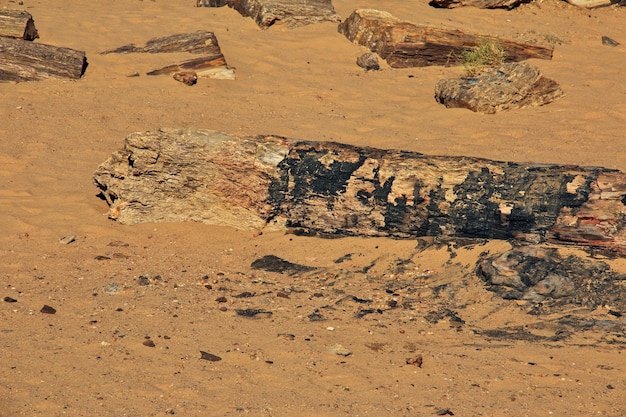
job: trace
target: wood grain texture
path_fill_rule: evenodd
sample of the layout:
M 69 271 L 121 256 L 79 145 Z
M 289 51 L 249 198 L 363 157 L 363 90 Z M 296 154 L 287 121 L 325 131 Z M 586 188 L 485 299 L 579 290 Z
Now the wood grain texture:
M 33 18 L 31 14 L 23 10 L 3 9 L 0 12 L 0 36 L 9 37 L 30 41 L 39 38 L 38 32 L 35 27 Z
M 239 137 L 219 132 L 193 129 L 162 130 L 131 134 L 126 138 L 124 147 L 99 166 L 94 175 L 94 182 L 110 206 L 109 216 L 125 224 L 164 221 L 196 221 L 245 229 L 292 229 L 302 233 L 329 236 L 384 236 L 396 238 L 414 238 L 420 236 L 453 236 L 475 238 L 517 239 L 535 242 L 549 241 L 597 247 L 626 254 L 626 174 L 605 168 L 510 163 L 467 157 L 428 156 L 413 152 L 358 147 L 330 142 L 302 142 L 274 136 Z
M 504 9 L 509 10 L 519 6 L 520 4 L 530 3 L 530 0 L 430 0 L 429 5 L 439 8 L 453 8 L 467 6 L 475 7 L 483 9 Z
M 30 81 L 51 78 L 60 78 L 79 79 L 83 74 L 87 66 L 87 60 L 84 52 L 71 49 L 36 43 L 10 38 L 0 37 L 0 82 L 15 81 Z
M 506 63 L 479 76 L 449 79 L 443 79 L 437 82 L 435 89 L 435 97 L 437 101 L 449 108 L 466 108 L 476 112 L 492 114 L 497 112 L 533 106 L 539 106 L 547 104 L 565 95 L 559 85 L 554 81 L 543 76 L 538 69 L 525 62 L 519 63 Z
M 266 29 L 275 24 L 282 24 L 290 28 L 295 28 L 317 23 L 326 22 L 337 22 L 341 19 L 335 12 L 331 0 L 197 0 L 197 7 L 221 7 L 227 5 L 236 10 L 243 16 L 252 18 L 260 28 Z
M 338 27 L 339 32 L 345 35 L 350 41 L 365 46 L 385 60 L 393 68 L 419 67 L 437 65 L 458 65 L 458 57 L 468 50 L 478 46 L 486 41 L 492 40 L 501 45 L 505 52 L 507 61 L 519 61 L 531 58 L 552 59 L 553 47 L 509 41 L 486 35 L 467 34 L 459 30 L 422 26 L 401 20 L 386 12 L 370 9 L 357 9 L 342 23 Z
M 187 52 L 197 54 L 220 55 L 222 54 L 217 38 L 213 32 L 199 30 L 194 32 L 177 34 L 156 38 L 148 40 L 144 46 L 137 46 L 133 44 L 124 45 L 115 49 L 102 52 L 103 55 L 114 53 L 158 53 L 181 52 Z

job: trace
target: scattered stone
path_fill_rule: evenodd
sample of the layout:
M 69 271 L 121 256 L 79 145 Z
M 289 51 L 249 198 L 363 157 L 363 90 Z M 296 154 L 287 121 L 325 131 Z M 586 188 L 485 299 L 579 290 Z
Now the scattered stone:
M 328 348 L 329 352 L 342 356 L 349 356 L 353 353 L 351 351 L 340 344 L 336 344 Z
M 112 295 L 118 294 L 121 290 L 121 285 L 117 283 L 111 283 L 103 287 L 102 291 L 107 294 Z
M 379 70 L 380 68 L 377 56 L 371 53 L 365 53 L 357 58 L 356 62 L 359 67 L 363 68 L 367 71 L 372 70 Z
M 602 36 L 602 44 L 606 46 L 615 47 L 620 45 L 620 43 L 607 36 Z
M 419 354 L 414 357 L 406 359 L 406 364 L 417 366 L 417 367 L 421 368 L 423 364 L 423 358 L 421 354 Z
M 237 315 L 245 317 L 249 317 L 251 318 L 261 316 L 261 317 L 270 318 L 273 313 L 270 311 L 263 310 L 259 309 L 237 309 L 236 312 Z
M 312 313 L 307 316 L 310 321 L 313 322 L 324 321 L 326 320 L 323 315 L 316 311 Z
M 13 303 L 17 302 L 17 300 L 13 298 L 7 296 L 3 298 L 4 301 L 9 303 Z
M 201 355 L 200 359 L 214 362 L 220 361 L 223 359 L 222 358 L 218 356 L 204 351 L 200 351 Z
M 267 255 L 254 261 L 251 264 L 252 269 L 264 270 L 270 272 L 276 272 L 282 274 L 286 272 L 292 274 L 311 271 L 317 268 L 292 263 L 273 255 Z
M 565 95 L 559 85 L 554 81 L 543 76 L 539 70 L 527 63 L 506 63 L 501 66 L 476 77 L 468 77 L 453 79 L 443 79 L 437 82 L 435 89 L 435 100 L 449 108 L 467 108 L 473 111 L 491 114 L 501 111 L 516 109 L 532 106 L 539 106 L 547 104 Z
M 233 296 L 233 298 L 250 298 L 255 296 L 255 293 L 249 292 L 250 291 L 246 291 L 239 294 Z
M 59 243 L 67 245 L 72 243 L 76 241 L 76 236 L 74 235 L 70 235 L 72 236 L 63 237 L 59 239 Z
M 111 258 L 109 256 L 99 255 L 97 256 L 95 256 L 94 259 L 97 260 L 102 261 L 106 260 L 110 260 Z
M 145 341 L 144 339 L 143 345 L 149 347 L 154 347 L 157 345 L 150 339 L 146 339 Z
M 566 0 L 568 3 L 578 7 L 589 9 L 593 9 L 594 8 L 611 6 L 613 4 L 620 3 L 620 1 L 618 0 Z
M 438 410 L 434 413 L 437 415 L 443 416 L 444 415 L 449 415 L 453 416 L 455 414 L 449 409 L 442 409 Z
M 196 72 L 192 71 L 181 71 L 173 74 L 173 79 L 189 86 L 192 86 L 196 84 L 198 78 Z
M 138 278 L 138 285 L 142 286 L 146 286 L 150 285 L 150 280 L 147 276 L 143 275 L 140 275 Z
M 40 311 L 41 313 L 46 314 L 54 314 L 58 311 L 56 309 L 48 305 L 44 305 Z
M 227 302 L 227 298 L 223 296 L 222 297 L 218 297 L 215 301 L 219 303 L 225 303 Z

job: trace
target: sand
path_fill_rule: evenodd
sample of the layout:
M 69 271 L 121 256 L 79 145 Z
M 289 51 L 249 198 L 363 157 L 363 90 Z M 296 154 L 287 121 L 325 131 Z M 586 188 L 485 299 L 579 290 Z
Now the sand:
M 511 11 L 465 8 L 442 10 L 429 7 L 426 2 L 334 0 L 335 11 L 345 19 L 356 7 L 380 8 L 409 21 L 516 39 L 556 42 L 552 61 L 530 60 L 561 85 L 567 96 L 549 105 L 490 115 L 443 107 L 434 101 L 434 85 L 440 78 L 462 76 L 461 67 L 397 69 L 365 72 L 354 63 L 365 50 L 339 35 L 333 22 L 291 30 L 278 26 L 263 30 L 231 9 L 195 8 L 193 0 L 24 0 L 24 4 L 0 0 L 0 7 L 27 9 L 34 17 L 42 42 L 86 51 L 89 65 L 83 79 L 0 84 L 0 294 L 17 302 L 0 301 L 0 416 L 234 416 L 387 416 L 541 416 L 626 415 L 626 361 L 623 320 L 606 314 L 610 306 L 583 313 L 593 320 L 613 319 L 611 326 L 582 329 L 555 324 L 554 317 L 529 315 L 523 302 L 505 301 L 486 290 L 473 271 L 479 253 L 505 251 L 510 243 L 497 241 L 463 247 L 449 243 L 420 249 L 415 241 L 355 238 L 331 240 L 280 233 L 262 233 L 191 223 L 124 226 L 106 218 L 107 206 L 90 180 L 96 167 L 118 148 L 128 133 L 167 127 L 197 127 L 237 134 L 276 134 L 298 139 L 331 140 L 358 145 L 403 149 L 436 155 L 465 155 L 511 161 L 587 165 L 626 169 L 623 150 L 626 121 L 626 39 L 623 35 L 626 8 L 612 7 L 588 11 L 554 0 L 536 1 Z M 189 57 L 185 55 L 99 55 L 103 51 L 131 43 L 142 44 L 150 38 L 203 29 L 215 32 L 228 63 L 236 69 L 236 81 L 202 79 L 192 88 L 165 76 L 144 76 L 149 71 Z M 268 254 L 318 269 L 300 276 L 252 270 L 252 261 Z M 623 43 L 618 48 L 601 45 L 603 34 Z M 41 313 L 44 304 L 55 308 L 56 314 Z M 237 314 L 251 309 L 261 311 L 253 317 Z M 610 264 L 626 273 L 623 259 Z M 73 243 L 59 243 L 59 239 L 75 235 Z

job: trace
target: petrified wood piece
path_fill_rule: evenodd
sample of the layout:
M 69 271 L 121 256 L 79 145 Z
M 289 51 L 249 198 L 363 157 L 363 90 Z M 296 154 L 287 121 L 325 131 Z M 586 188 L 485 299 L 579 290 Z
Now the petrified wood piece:
M 259 228 L 278 229 L 292 228 L 305 233 L 340 236 L 388 236 L 396 238 L 443 235 L 477 238 L 512 238 L 589 245 L 626 254 L 626 174 L 608 169 L 522 164 L 465 157 L 427 156 L 413 152 L 364 148 L 329 142 L 300 142 L 274 136 L 239 137 L 209 130 L 183 129 L 163 129 L 155 131 L 131 134 L 125 140 L 124 147 L 100 165 L 94 175 L 94 182 L 110 205 L 109 216 L 125 224 L 165 221 L 196 221 L 247 229 Z
M 0 11 L 0 36 L 9 37 L 31 41 L 39 37 L 37 29 L 35 27 L 33 19 L 31 14 L 25 11 L 19 10 L 5 9 Z
M 459 57 L 466 51 L 490 40 L 498 43 L 505 51 L 507 61 L 519 61 L 531 58 L 551 59 L 553 51 L 552 47 L 503 40 L 492 36 L 467 34 L 457 30 L 423 26 L 400 20 L 386 12 L 370 9 L 357 9 L 342 23 L 338 27 L 339 32 L 345 35 L 350 41 L 365 46 L 386 60 L 391 67 L 397 68 L 418 67 L 436 65 L 456 65 Z
M 101 54 L 122 53 L 157 53 L 180 52 L 188 52 L 196 54 L 221 55 L 222 53 L 217 38 L 213 32 L 199 30 L 195 32 L 188 33 L 176 34 L 164 37 L 150 39 L 144 46 L 137 46 L 133 44 L 125 45 L 115 49 L 102 52 Z
M 0 37 L 0 82 L 13 81 L 26 81 L 39 80 L 47 78 L 62 78 L 79 79 L 83 74 L 87 66 L 87 60 L 84 52 L 71 49 L 36 43 L 5 37 Z
M 174 79 L 189 85 L 194 85 L 198 77 L 204 77 L 218 79 L 235 79 L 234 68 L 228 66 L 217 39 L 213 32 L 202 31 L 178 34 L 152 39 L 147 42 L 145 46 L 137 46 L 133 44 L 126 45 L 112 50 L 102 52 L 102 54 L 119 53 L 154 53 L 187 52 L 195 54 L 203 54 L 204 56 L 169 65 L 152 71 L 146 75 L 173 75 Z
M 335 12 L 331 0 L 198 0 L 196 4 L 200 7 L 221 7 L 227 5 L 236 10 L 243 16 L 253 18 L 258 26 L 265 29 L 275 24 L 280 23 L 285 25 L 290 28 L 295 28 L 326 21 L 337 22 L 341 19 Z
M 590 9 L 609 6 L 614 5 L 623 5 L 625 0 L 565 0 L 570 4 L 578 7 Z
M 528 0 L 430 0 L 429 5 L 439 8 L 454 8 L 464 6 L 470 6 L 485 9 L 505 9 L 510 10 L 522 4 L 531 2 Z
M 199 77 L 204 77 L 216 79 L 235 79 L 235 75 L 234 68 L 228 66 L 223 55 L 217 55 L 213 56 L 208 56 L 197 58 L 166 66 L 166 67 L 148 72 L 147 75 L 159 75 L 166 74 L 184 78 L 186 74 L 194 73 Z
M 449 108 L 467 108 L 476 112 L 490 113 L 532 106 L 540 106 L 551 102 L 563 96 L 562 90 L 556 82 L 543 76 L 537 68 L 525 62 L 521 63 L 506 63 L 477 77 L 471 77 L 439 80 L 435 88 L 435 97 L 437 101 Z
M 575 304 L 593 309 L 599 306 L 605 306 L 622 310 L 626 309 L 626 276 L 616 273 L 604 262 L 586 259 L 571 255 L 562 258 L 554 248 L 544 248 L 532 246 L 521 246 L 501 254 L 491 255 L 478 262 L 477 273 L 488 284 L 488 289 L 507 299 L 518 299 L 542 304 L 542 309 L 551 309 L 561 304 Z

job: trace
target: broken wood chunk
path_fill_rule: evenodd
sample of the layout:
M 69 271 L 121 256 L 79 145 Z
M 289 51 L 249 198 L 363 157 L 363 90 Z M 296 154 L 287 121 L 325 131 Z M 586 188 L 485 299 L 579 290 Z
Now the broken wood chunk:
M 611 306 L 618 309 L 626 309 L 626 288 L 623 284 L 626 280 L 626 276 L 613 271 L 605 262 L 580 258 L 574 255 L 562 257 L 555 248 L 548 248 L 533 245 L 518 247 L 503 253 L 486 255 L 478 262 L 476 271 L 479 277 L 487 284 L 487 288 L 505 299 L 525 300 L 534 303 L 541 303 L 541 307 L 546 313 L 561 305 L 578 305 L 593 309 L 600 306 Z
M 145 45 L 139 47 L 133 44 L 125 45 L 115 49 L 101 52 L 102 55 L 114 53 L 159 53 L 182 52 L 188 52 L 196 54 L 202 54 L 217 55 L 221 54 L 221 50 L 219 46 L 217 38 L 213 32 L 203 31 L 195 31 L 197 32 L 177 34 L 164 37 L 150 39 Z
M 439 80 L 435 88 L 435 99 L 448 108 L 467 108 L 473 111 L 491 114 L 502 111 L 532 106 L 539 106 L 547 104 L 565 95 L 556 82 L 543 76 L 538 69 L 524 62 L 525 63 L 506 63 L 479 76 Z
M 50 78 L 60 78 L 79 79 L 83 75 L 87 65 L 86 57 L 84 52 L 70 49 L 5 37 L 0 37 L 0 82 L 15 81 L 15 82 L 39 80 Z
M 421 67 L 425 66 L 438 65 L 446 66 L 459 64 L 458 59 L 464 52 L 478 46 L 487 41 L 493 41 L 500 45 L 506 54 L 505 61 L 519 61 L 531 58 L 552 59 L 553 47 L 505 40 L 487 35 L 475 35 L 463 33 L 459 30 L 422 26 L 401 20 L 386 12 L 370 9 L 357 9 L 342 23 L 338 27 L 339 32 L 345 35 L 350 41 L 365 46 L 387 61 L 391 67 L 396 68 Z
M 180 63 L 174 64 L 155 70 L 148 72 L 147 75 L 160 75 L 164 74 L 169 75 L 194 72 L 197 77 L 203 77 L 215 79 L 224 79 L 235 80 L 235 74 L 234 68 L 228 66 L 223 55 L 219 55 L 202 57 L 184 61 Z
M 473 238 L 515 239 L 538 242 L 546 241 L 595 247 L 626 255 L 626 174 L 605 168 L 511 163 L 468 157 L 427 156 L 415 152 L 359 147 L 337 143 L 296 141 L 276 136 L 236 136 L 214 131 L 193 129 L 162 129 L 129 135 L 121 149 L 100 165 L 94 174 L 94 182 L 110 206 L 109 216 L 122 223 L 195 221 L 244 229 L 293 230 L 299 233 L 326 236 L 383 236 L 395 238 L 413 238 L 421 236 L 451 236 Z
M 197 82 L 197 78 L 198 78 L 196 73 L 192 71 L 182 71 L 173 74 L 173 78 L 177 81 L 181 82 L 189 86 L 194 86 Z
M 8 37 L 30 41 L 39 38 L 38 32 L 36 28 L 31 14 L 25 11 L 9 9 L 0 10 L 0 36 Z
M 322 22 L 336 22 L 340 21 L 340 17 L 336 14 L 333 6 L 331 0 L 197 0 L 197 7 L 221 7 L 227 5 L 236 10 L 243 16 L 253 18 L 260 28 L 266 29 L 275 24 L 282 24 L 290 28 L 295 28 Z

